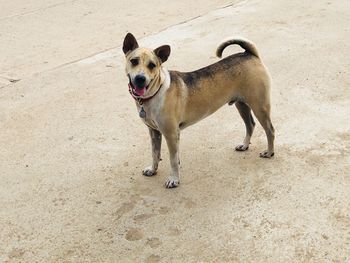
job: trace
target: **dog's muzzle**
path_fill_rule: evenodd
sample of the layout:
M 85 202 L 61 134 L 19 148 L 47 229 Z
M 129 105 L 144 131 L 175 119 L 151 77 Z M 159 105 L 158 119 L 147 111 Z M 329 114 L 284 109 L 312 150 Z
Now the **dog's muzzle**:
M 129 86 L 131 89 L 132 93 L 136 96 L 140 97 L 144 95 L 146 92 L 149 86 L 150 85 L 146 85 L 146 77 L 142 75 L 137 75 L 134 79 L 134 81 L 132 81 L 130 75 L 129 78 Z

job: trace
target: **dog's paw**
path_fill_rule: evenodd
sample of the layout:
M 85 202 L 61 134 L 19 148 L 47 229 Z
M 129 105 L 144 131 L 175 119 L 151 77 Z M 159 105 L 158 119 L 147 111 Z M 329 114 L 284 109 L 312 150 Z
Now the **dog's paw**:
M 238 151 L 245 151 L 249 149 L 249 145 L 247 145 L 241 144 L 243 145 L 239 145 L 235 147 L 235 150 Z
M 144 176 L 148 176 L 149 177 L 157 174 L 157 171 L 152 168 L 152 166 L 148 166 L 150 167 L 146 167 L 142 172 L 142 173 Z
M 260 155 L 261 158 L 270 158 L 274 156 L 274 152 L 270 152 L 266 150 L 266 151 L 261 152 Z
M 173 188 L 177 187 L 180 183 L 179 177 L 175 176 L 169 176 L 166 181 L 165 183 L 165 187 L 168 188 Z

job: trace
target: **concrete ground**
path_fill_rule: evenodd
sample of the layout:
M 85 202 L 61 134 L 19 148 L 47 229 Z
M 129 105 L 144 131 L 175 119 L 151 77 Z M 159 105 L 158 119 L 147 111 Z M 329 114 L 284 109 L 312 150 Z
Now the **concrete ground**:
M 350 262 L 350 83 L 348 54 L 350 47 L 350 2 L 345 0 L 295 1 L 280 0 L 214 1 L 129 1 L 38 0 L 26 2 L 15 0 L 2 2 L 0 12 L 0 202 L 0 262 Z M 270 160 L 260 159 L 257 154 L 267 146 L 262 126 L 257 125 L 250 150 L 243 153 L 234 152 L 234 148 L 244 137 L 244 125 L 234 107 L 225 106 L 212 116 L 185 130 L 181 139 L 181 187 L 170 190 L 164 189 L 163 183 L 169 170 L 167 149 L 165 144 L 162 151 L 163 158 L 158 175 L 152 178 L 141 177 L 141 171 L 151 160 L 147 128 L 139 120 L 133 100 L 128 93 L 121 44 L 126 31 L 134 32 L 142 46 L 154 47 L 163 44 L 172 45 L 172 53 L 166 65 L 169 69 L 193 70 L 217 61 L 214 51 L 222 39 L 235 35 L 243 35 L 256 43 L 272 76 L 272 118 L 276 131 L 276 156 Z M 239 51 L 239 47 L 231 47 L 224 51 L 226 55 Z

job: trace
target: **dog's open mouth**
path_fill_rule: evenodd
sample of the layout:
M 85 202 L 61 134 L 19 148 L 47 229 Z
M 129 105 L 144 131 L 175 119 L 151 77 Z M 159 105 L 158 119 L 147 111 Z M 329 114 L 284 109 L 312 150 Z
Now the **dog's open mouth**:
M 133 94 L 134 95 L 139 97 L 144 95 L 146 92 L 148 88 L 150 83 L 146 86 L 142 87 L 134 86 L 129 76 L 129 86 Z
M 130 86 L 132 91 L 135 96 L 143 96 L 146 92 L 148 88 L 148 86 L 142 87 L 135 87 L 130 81 L 129 86 Z

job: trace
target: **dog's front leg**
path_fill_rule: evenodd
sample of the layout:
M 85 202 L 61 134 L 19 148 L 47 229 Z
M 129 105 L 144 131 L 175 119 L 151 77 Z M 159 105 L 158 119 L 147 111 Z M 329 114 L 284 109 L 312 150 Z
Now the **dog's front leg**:
M 151 166 L 147 167 L 143 170 L 143 175 L 148 176 L 152 176 L 156 174 L 157 172 L 159 162 L 161 158 L 160 159 L 161 152 L 161 148 L 162 134 L 157 130 L 150 128 L 149 127 L 150 138 L 151 136 L 152 152 L 152 156 L 153 162 Z
M 168 146 L 170 158 L 171 172 L 170 176 L 167 179 L 165 183 L 166 188 L 173 188 L 178 186 L 180 182 L 179 171 L 179 140 L 180 132 L 177 130 L 168 134 L 164 134 L 164 136 L 166 140 Z

